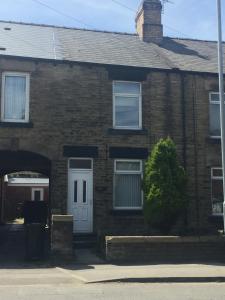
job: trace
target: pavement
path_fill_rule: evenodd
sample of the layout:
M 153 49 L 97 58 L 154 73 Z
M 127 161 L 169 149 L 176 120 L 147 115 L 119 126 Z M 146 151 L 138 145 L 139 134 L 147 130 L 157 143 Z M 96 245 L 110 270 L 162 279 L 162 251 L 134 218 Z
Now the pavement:
M 179 264 L 137 265 L 119 265 L 106 263 L 103 259 L 99 258 L 94 252 L 88 249 L 76 249 L 76 256 L 72 262 L 64 264 L 60 261 L 58 263 L 49 261 L 45 262 L 28 263 L 24 261 L 24 247 L 21 246 L 24 235 L 22 227 L 8 227 L 0 232 L 1 239 L 0 250 L 0 286 L 13 285 L 36 285 L 40 284 L 44 285 L 51 284 L 70 284 L 74 285 L 79 284 L 110 283 L 208 283 L 225 282 L 225 264 Z
M 101 283 L 121 283 L 119 282 L 128 283 L 187 283 L 225 282 L 225 265 L 215 264 L 171 264 L 149 265 L 119 265 L 102 263 L 94 264 L 78 264 L 56 268 L 59 270 L 86 284 Z
M 63 284 L 78 285 L 85 284 L 90 285 L 94 284 L 121 283 L 225 283 L 225 265 L 219 265 L 196 264 L 180 265 L 149 265 L 127 266 L 121 266 L 108 264 L 88 265 L 68 264 L 70 265 L 53 266 L 46 264 L 24 264 L 11 266 L 9 268 L 0 265 L 0 286 L 16 286 L 23 285 L 27 286 L 34 285 L 58 285 Z

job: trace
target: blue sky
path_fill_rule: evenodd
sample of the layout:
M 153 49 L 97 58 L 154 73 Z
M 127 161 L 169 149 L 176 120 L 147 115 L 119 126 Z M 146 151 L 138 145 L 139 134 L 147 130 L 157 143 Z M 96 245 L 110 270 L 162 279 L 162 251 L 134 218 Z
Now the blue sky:
M 124 8 L 111 0 L 38 0 L 73 18 L 63 16 L 47 8 L 42 6 L 33 0 L 0 0 L 0 19 L 5 20 L 19 21 L 46 24 L 50 24 L 63 26 L 78 27 L 103 30 L 129 32 L 135 32 L 135 22 L 134 24 L 135 12 L 142 0 L 116 0 L 132 10 Z M 216 0 L 170 0 L 174 4 L 166 3 L 163 16 L 164 34 L 168 36 L 188 37 L 209 40 L 217 40 L 216 5 Z M 225 0 L 222 0 L 223 22 L 223 38 L 225 41 Z M 82 21 L 78 23 L 75 19 Z

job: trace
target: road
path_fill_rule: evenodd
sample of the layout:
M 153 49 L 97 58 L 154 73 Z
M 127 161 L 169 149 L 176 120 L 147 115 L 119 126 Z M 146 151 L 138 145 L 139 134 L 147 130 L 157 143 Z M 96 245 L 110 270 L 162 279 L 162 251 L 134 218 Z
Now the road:
M 97 300 L 108 299 L 118 300 L 127 299 L 132 300 L 130 299 L 141 300 L 143 299 L 160 300 L 221 300 L 225 299 L 225 284 L 221 283 L 199 284 L 151 284 L 130 284 L 119 283 L 117 284 L 85 284 L 74 282 L 73 284 L 41 285 L 28 285 L 0 286 L 0 300 L 69 300 L 78 300 L 83 299 L 88 300 L 99 299 Z

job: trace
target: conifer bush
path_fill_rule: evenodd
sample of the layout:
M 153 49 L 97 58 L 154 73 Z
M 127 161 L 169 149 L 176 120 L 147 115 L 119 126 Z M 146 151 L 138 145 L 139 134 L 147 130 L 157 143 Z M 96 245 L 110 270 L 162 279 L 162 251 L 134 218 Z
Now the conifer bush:
M 143 183 L 143 187 L 145 196 L 144 203 L 144 216 L 150 227 L 160 230 L 161 233 L 168 234 L 179 217 L 185 210 L 187 204 L 186 197 L 186 175 L 183 167 L 179 165 L 175 145 L 169 136 L 168 138 L 160 140 L 154 147 L 151 154 L 146 162 Z

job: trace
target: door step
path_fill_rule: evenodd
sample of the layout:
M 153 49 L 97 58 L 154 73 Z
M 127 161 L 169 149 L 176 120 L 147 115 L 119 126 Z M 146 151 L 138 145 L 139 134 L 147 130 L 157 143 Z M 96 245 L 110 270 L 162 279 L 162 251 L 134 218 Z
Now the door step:
M 95 234 L 74 234 L 73 241 L 73 245 L 75 249 L 95 248 L 97 245 L 97 235 Z

